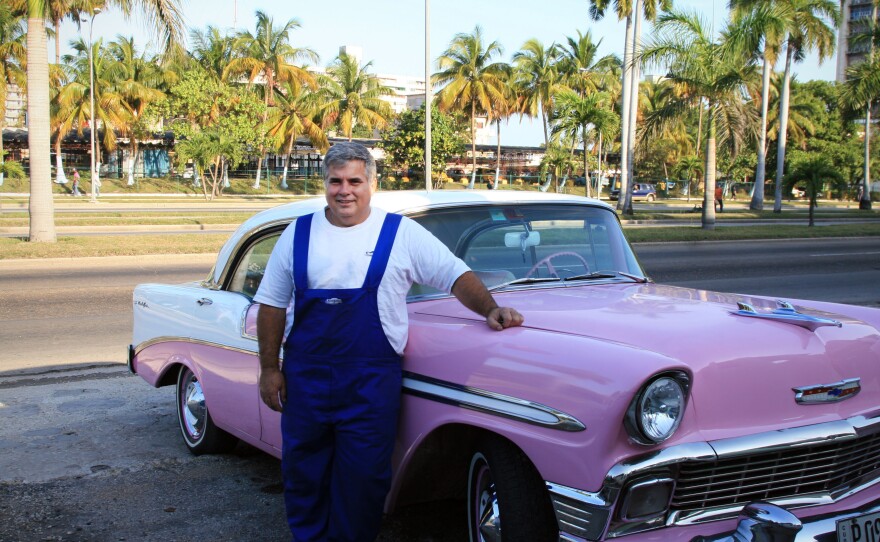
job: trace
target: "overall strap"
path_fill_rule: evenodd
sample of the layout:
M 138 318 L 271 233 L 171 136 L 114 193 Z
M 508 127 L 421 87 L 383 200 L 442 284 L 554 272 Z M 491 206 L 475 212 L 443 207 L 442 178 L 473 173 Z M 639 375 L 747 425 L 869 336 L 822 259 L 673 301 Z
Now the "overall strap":
M 311 226 L 313 214 L 309 214 L 297 218 L 295 224 L 295 229 L 292 256 L 293 261 L 292 265 L 295 290 L 301 292 L 308 289 L 307 271 L 308 267 L 308 252 Z
M 387 213 L 376 245 L 364 283 L 363 287 L 372 287 L 377 288 L 384 274 L 389 258 L 396 234 L 401 221 L 401 215 L 391 213 Z

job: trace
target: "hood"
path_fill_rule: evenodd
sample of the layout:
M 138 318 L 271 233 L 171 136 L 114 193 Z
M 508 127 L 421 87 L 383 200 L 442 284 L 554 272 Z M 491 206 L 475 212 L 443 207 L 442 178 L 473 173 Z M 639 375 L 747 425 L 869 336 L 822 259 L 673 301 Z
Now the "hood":
M 495 294 L 499 304 L 515 307 L 525 316 L 524 327 L 544 332 L 577 335 L 589 340 L 615 343 L 621 347 L 619 363 L 638 363 L 648 357 L 639 355 L 639 351 L 650 351 L 676 361 L 693 376 L 691 400 L 701 428 L 720 431 L 749 424 L 755 429 L 770 430 L 779 427 L 828 421 L 877 410 L 875 398 L 880 391 L 880 332 L 873 326 L 845 315 L 811 309 L 807 302 L 794 302 L 794 307 L 799 313 L 838 320 L 842 325 L 809 329 L 787 322 L 739 315 L 737 303 L 747 303 L 763 314 L 777 309 L 777 300 L 652 284 L 606 284 L 563 288 L 533 289 Z M 860 379 L 861 392 L 845 401 L 805 405 L 796 403 L 794 388 L 832 384 L 854 378 Z M 453 299 L 418 307 L 416 312 L 460 319 L 481 320 Z M 644 372 L 646 379 L 654 372 L 647 366 Z

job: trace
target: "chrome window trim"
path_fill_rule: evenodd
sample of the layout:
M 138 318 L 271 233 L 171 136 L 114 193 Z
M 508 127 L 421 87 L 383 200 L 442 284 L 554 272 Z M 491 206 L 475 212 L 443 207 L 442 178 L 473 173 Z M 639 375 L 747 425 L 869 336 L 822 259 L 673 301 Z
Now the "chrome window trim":
M 255 236 L 263 235 L 267 230 L 271 230 L 283 226 L 285 227 L 298 217 L 292 216 L 267 222 L 243 234 L 230 252 L 230 256 L 226 262 L 224 262 L 224 267 L 219 276 L 219 280 L 215 281 L 211 280 L 205 281 L 204 286 L 213 290 L 220 290 L 227 280 L 231 271 L 231 263 L 237 259 L 243 247 L 248 246 L 252 243 Z
M 542 404 L 481 389 L 458 384 L 408 372 L 403 374 L 403 392 L 411 395 L 463 408 L 499 416 L 533 425 L 570 432 L 585 431 L 586 427 L 579 421 L 570 415 Z
M 589 492 L 563 486 L 549 481 L 544 482 L 552 495 L 557 494 L 580 504 L 580 508 L 584 513 L 595 514 L 615 507 L 625 484 L 634 477 L 681 463 L 707 461 L 839 441 L 845 441 L 880 432 L 880 412 L 869 416 L 861 415 L 841 420 L 732 438 L 681 444 L 639 455 L 616 464 L 609 471 L 599 492 Z M 703 510 L 689 514 L 670 513 L 662 526 L 647 520 L 639 530 L 638 523 L 613 525 L 609 520 L 609 527 L 600 535 L 611 538 L 664 526 L 688 525 L 735 517 L 743 507 L 739 506 Z M 793 508 L 835 503 L 873 486 L 880 484 L 880 477 L 837 494 L 821 493 L 771 500 L 773 504 Z
M 452 208 L 522 205 L 556 205 L 582 207 L 584 206 L 609 211 L 620 225 L 620 218 L 611 207 L 601 202 L 577 201 L 544 201 L 512 200 L 510 201 L 460 202 L 453 202 L 439 203 L 395 210 L 389 209 L 384 210 L 409 217 L 422 212 Z M 214 290 L 220 290 L 228 278 L 230 271 L 230 265 L 236 258 L 243 247 L 248 244 L 255 235 L 259 235 L 267 230 L 288 225 L 301 215 L 295 215 L 276 219 L 260 225 L 242 234 L 240 238 L 230 252 L 230 256 L 226 261 L 217 281 L 213 280 L 216 263 L 207 279 L 201 282 L 202 286 Z

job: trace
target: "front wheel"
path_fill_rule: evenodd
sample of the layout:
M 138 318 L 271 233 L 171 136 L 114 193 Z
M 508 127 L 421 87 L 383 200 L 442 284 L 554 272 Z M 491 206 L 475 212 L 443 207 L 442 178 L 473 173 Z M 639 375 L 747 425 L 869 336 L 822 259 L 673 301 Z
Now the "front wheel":
M 649 194 L 646 198 L 646 199 L 648 202 L 652 202 L 655 200 L 655 196 L 653 194 Z
M 194 455 L 224 453 L 232 450 L 237 442 L 236 438 L 216 426 L 207 408 L 205 397 L 201 384 L 192 370 L 183 366 L 178 376 L 176 391 L 178 420 L 182 435 L 187 446 Z
M 559 537 L 557 523 L 545 485 L 538 472 L 524 454 L 509 441 L 496 437 L 483 438 L 471 458 L 468 479 L 468 525 L 470 542 L 557 542 Z

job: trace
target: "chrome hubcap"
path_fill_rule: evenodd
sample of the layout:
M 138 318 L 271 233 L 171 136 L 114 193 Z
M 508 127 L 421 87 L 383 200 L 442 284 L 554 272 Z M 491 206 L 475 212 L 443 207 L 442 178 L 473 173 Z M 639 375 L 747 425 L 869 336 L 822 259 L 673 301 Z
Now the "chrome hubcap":
M 484 464 L 479 467 L 479 472 L 473 490 L 476 498 L 475 500 L 477 528 L 480 542 L 501 542 L 501 524 L 496 490 L 488 465 Z
M 185 389 L 182 399 L 182 418 L 187 432 L 195 439 L 199 439 L 204 429 L 207 412 L 205 405 L 205 400 L 200 383 L 196 380 L 194 375 L 191 375 Z

